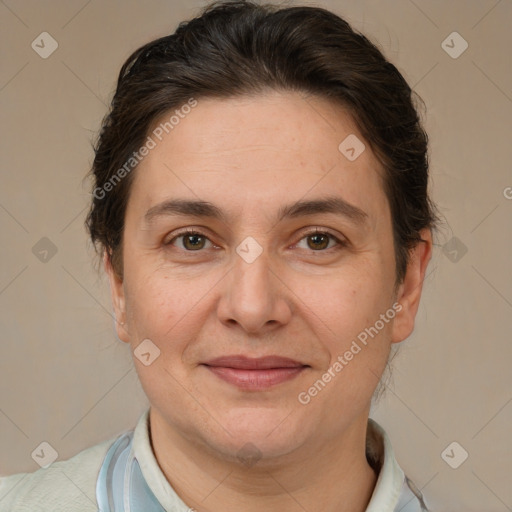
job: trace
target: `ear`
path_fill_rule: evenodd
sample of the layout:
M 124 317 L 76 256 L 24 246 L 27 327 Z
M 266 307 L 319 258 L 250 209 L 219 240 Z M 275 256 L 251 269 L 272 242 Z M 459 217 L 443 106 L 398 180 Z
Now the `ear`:
M 397 343 L 402 341 L 409 337 L 414 328 L 414 322 L 419 306 L 423 283 L 427 267 L 432 255 L 432 234 L 430 229 L 426 228 L 419 233 L 423 240 L 416 245 L 410 252 L 410 257 L 405 276 L 397 291 L 396 301 L 401 305 L 401 309 L 397 311 L 393 324 L 391 343 Z
M 125 299 L 123 281 L 116 273 L 113 268 L 110 255 L 109 255 L 108 251 L 105 251 L 103 260 L 104 264 L 104 268 L 109 280 L 110 286 L 112 304 L 114 309 L 115 317 L 115 327 L 118 338 L 124 342 L 129 343 L 130 341 L 128 331 L 126 327 L 126 318 Z

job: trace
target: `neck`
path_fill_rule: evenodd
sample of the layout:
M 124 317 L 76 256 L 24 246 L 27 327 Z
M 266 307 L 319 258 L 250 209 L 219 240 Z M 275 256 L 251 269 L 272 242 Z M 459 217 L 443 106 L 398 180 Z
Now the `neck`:
M 154 408 L 150 410 L 150 433 L 153 451 L 163 473 L 179 497 L 189 506 L 199 512 L 243 512 L 321 510 L 325 512 L 365 512 L 378 477 L 368 464 L 365 453 L 367 415 L 353 422 L 343 434 L 331 440 L 318 442 L 310 446 L 304 446 L 278 460 L 261 459 L 254 466 L 246 467 L 229 460 L 222 459 L 212 450 L 183 436 L 176 430 L 170 427 Z

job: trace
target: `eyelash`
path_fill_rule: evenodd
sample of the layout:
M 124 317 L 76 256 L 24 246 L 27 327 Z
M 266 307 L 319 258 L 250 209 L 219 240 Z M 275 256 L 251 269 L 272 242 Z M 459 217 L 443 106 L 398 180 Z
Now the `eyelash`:
M 327 231 L 316 228 L 315 229 L 305 233 L 299 241 L 299 242 L 311 236 L 318 235 L 325 235 L 329 237 L 336 242 L 337 246 L 324 249 L 316 250 L 311 250 L 311 252 L 327 252 L 331 250 L 339 250 L 347 246 L 349 244 L 345 241 L 340 239 L 331 233 Z M 189 228 L 182 231 L 178 232 L 172 239 L 164 243 L 165 246 L 170 246 L 175 241 L 179 238 L 185 236 L 200 236 L 206 239 L 212 243 L 210 239 L 203 233 L 199 231 Z M 193 251 L 184 249 L 179 249 L 185 252 L 191 253 L 198 252 L 202 252 L 202 250 Z

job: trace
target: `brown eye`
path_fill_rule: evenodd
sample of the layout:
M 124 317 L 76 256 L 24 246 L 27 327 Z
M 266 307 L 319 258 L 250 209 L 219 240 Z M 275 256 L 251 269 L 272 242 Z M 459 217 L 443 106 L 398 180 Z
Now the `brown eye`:
M 304 237 L 299 241 L 298 247 L 307 250 L 319 252 L 327 252 L 331 249 L 341 249 L 347 245 L 346 241 L 341 240 L 332 234 L 327 232 L 317 229 L 309 233 L 306 233 Z M 306 239 L 306 246 L 299 246 Z M 333 244 L 329 245 L 331 241 Z
M 307 242 L 309 247 L 314 250 L 320 250 L 325 249 L 329 245 L 329 241 L 330 235 L 326 234 L 315 234 L 305 237 L 312 243 Z
M 181 248 L 178 244 L 178 248 L 182 249 L 189 252 L 200 251 L 198 250 L 204 249 L 207 241 L 211 243 L 207 237 L 201 233 L 194 231 L 188 230 L 179 234 L 178 234 L 168 242 L 165 243 L 165 245 L 175 245 L 176 240 L 182 240 Z
M 183 244 L 186 249 L 196 250 L 204 248 L 205 242 L 205 238 L 198 234 L 188 234 L 183 236 Z

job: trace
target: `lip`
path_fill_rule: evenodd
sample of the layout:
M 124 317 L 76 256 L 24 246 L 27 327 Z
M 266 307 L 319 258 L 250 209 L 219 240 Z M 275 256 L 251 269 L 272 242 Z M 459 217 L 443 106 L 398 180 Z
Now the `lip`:
M 274 355 L 257 358 L 250 358 L 240 355 L 218 357 L 203 364 L 208 370 L 221 379 L 244 390 L 251 390 L 255 391 L 267 389 L 278 384 L 293 379 L 310 366 L 292 359 Z
M 225 367 L 237 369 L 252 370 L 261 370 L 277 368 L 295 368 L 307 365 L 292 359 L 275 355 L 271 355 L 257 358 L 252 358 L 242 355 L 230 355 L 228 356 L 222 356 L 208 361 L 204 364 L 215 367 Z

